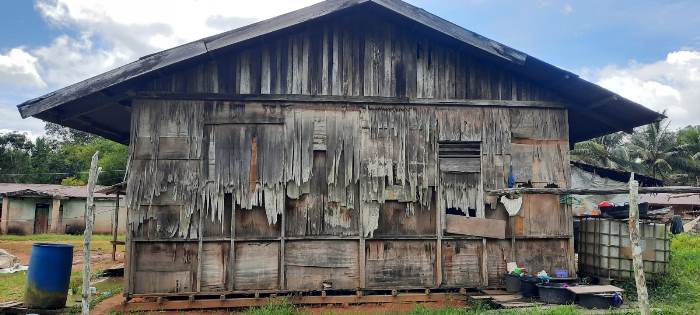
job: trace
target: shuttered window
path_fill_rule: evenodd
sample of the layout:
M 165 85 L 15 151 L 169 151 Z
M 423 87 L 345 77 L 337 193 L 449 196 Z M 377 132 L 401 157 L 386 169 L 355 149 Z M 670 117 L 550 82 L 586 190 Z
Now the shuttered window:
M 481 152 L 481 142 L 466 141 L 464 142 L 438 142 L 439 150 L 438 154 L 440 161 L 440 171 L 447 173 L 480 173 L 481 169 L 481 164 L 480 160 Z

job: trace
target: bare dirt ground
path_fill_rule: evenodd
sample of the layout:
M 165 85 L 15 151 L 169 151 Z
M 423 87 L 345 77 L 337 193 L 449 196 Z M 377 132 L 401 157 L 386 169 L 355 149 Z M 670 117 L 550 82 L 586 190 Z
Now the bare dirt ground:
M 112 262 L 111 255 L 111 245 L 109 241 L 103 240 L 95 240 L 91 242 L 91 262 L 92 270 L 102 270 L 123 262 L 124 258 L 124 246 L 117 246 L 117 260 Z M 18 241 L 12 240 L 0 240 L 0 249 L 3 249 L 18 257 L 23 265 L 28 265 L 30 260 L 32 245 L 37 241 L 27 240 L 22 240 Z M 82 270 L 83 264 L 83 256 L 82 252 L 83 248 L 82 241 L 69 240 L 67 241 L 59 241 L 59 243 L 66 243 L 74 246 L 73 253 L 73 271 L 78 271 Z
M 299 307 L 300 311 L 307 314 L 384 314 L 391 313 L 395 314 L 408 312 L 415 308 L 415 304 L 409 303 L 401 304 L 375 304 L 340 306 L 319 306 Z M 117 246 L 117 261 L 111 261 L 111 243 L 103 237 L 92 241 L 91 246 L 91 264 L 93 272 L 111 267 L 124 261 L 124 246 Z M 6 250 L 20 259 L 23 265 L 28 265 L 31 255 L 32 244 L 39 241 L 33 240 L 0 240 L 0 248 Z M 111 314 L 123 303 L 124 299 L 122 295 L 118 294 L 99 303 L 91 313 L 96 314 Z M 61 243 L 67 243 L 74 246 L 73 255 L 73 271 L 82 271 L 83 266 L 82 251 L 82 241 L 74 237 L 68 239 L 55 241 Z M 159 314 L 219 314 L 223 315 L 241 312 L 244 310 L 204 310 L 200 311 L 193 311 L 159 312 Z M 464 301 L 455 300 L 437 303 L 422 303 L 424 307 L 437 309 L 449 306 L 458 307 L 465 307 Z

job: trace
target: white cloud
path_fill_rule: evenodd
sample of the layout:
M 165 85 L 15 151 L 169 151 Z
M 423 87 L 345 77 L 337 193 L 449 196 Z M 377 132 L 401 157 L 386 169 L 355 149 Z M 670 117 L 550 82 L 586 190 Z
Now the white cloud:
M 666 110 L 672 126 L 677 128 L 692 124 L 700 124 L 700 51 L 683 50 L 669 53 L 664 60 L 648 63 L 642 63 L 632 62 L 625 67 L 609 66 L 589 73 L 598 84 L 627 98 L 658 111 Z
M 9 85 L 19 87 L 27 86 L 32 88 L 39 87 L 39 88 L 47 86 L 40 76 L 37 68 L 38 62 L 37 58 L 33 56 L 21 48 L 13 48 L 5 54 L 0 54 L 0 85 Z
M 0 53 L 0 90 L 6 94 L 15 91 L 23 91 L 22 95 L 39 95 L 80 81 L 135 60 L 142 56 L 252 23 L 313 4 L 320 0 L 264 0 L 248 1 L 212 0 L 208 1 L 194 0 L 36 0 L 36 8 L 46 21 L 66 33 L 53 39 L 50 43 L 36 47 L 16 47 Z M 35 119 L 21 121 L 14 105 L 0 104 L 0 130 L 19 130 L 42 133 L 41 122 Z M 16 95 L 10 98 L 23 98 Z
M 15 106 L 4 102 L 0 102 L 0 133 L 17 132 L 23 133 L 33 140 L 44 133 L 44 122 L 36 118 L 21 119 L 20 115 Z
M 41 74 L 50 85 L 61 87 L 100 73 L 137 59 L 142 56 L 245 25 L 266 18 L 281 14 L 312 4 L 319 0 L 292 0 L 284 1 L 268 0 L 246 1 L 214 0 L 207 1 L 195 0 L 182 0 L 175 2 L 171 0 L 103 0 L 99 1 L 83 0 L 37 0 L 36 7 L 40 14 L 50 23 L 58 27 L 75 31 L 81 35 L 73 37 L 65 35 L 58 37 L 49 46 L 37 48 L 33 51 L 44 68 Z

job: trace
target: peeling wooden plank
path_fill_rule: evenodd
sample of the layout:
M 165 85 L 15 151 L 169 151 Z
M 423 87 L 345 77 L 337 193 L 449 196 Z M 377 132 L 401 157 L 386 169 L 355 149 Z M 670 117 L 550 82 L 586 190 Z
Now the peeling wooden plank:
M 462 235 L 477 236 L 500 239 L 505 239 L 505 233 L 506 223 L 502 220 L 468 217 L 453 215 L 446 215 L 446 231 L 450 233 Z

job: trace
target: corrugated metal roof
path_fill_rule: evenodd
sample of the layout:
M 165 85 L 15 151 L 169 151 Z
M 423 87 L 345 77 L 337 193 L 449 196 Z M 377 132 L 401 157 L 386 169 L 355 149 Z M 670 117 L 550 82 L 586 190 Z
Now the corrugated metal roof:
M 8 183 L 0 183 L 0 196 L 8 195 L 19 196 L 40 196 L 66 198 L 87 198 L 87 186 L 70 186 L 47 184 L 30 184 Z M 95 189 L 94 197 L 99 198 L 113 198 L 115 197 L 96 192 L 105 187 L 97 185 Z
M 383 10 L 434 31 L 463 45 L 476 55 L 487 58 L 529 78 L 558 93 L 566 98 L 569 111 L 570 139 L 572 143 L 618 131 L 628 131 L 635 127 L 648 124 L 664 117 L 660 114 L 580 78 L 576 75 L 483 36 L 472 32 L 421 9 L 399 0 L 329 0 L 289 13 L 147 56 L 124 66 L 18 105 L 22 118 L 31 116 L 100 135 L 122 143 L 129 143 L 129 111 L 119 106 L 105 106 L 120 100 L 114 95 L 125 91 L 126 83 L 208 55 L 212 52 L 237 45 L 270 34 L 352 8 L 364 8 L 370 10 Z M 66 117 L 59 108 L 68 105 L 84 107 L 84 112 Z
M 678 194 L 660 193 L 658 194 L 646 194 L 640 196 L 640 202 L 646 202 L 651 204 L 666 205 L 693 205 L 700 206 L 700 194 Z
M 628 182 L 630 178 L 632 173 L 630 172 L 607 168 L 597 166 L 577 161 L 571 161 L 570 164 L 575 167 L 587 172 L 596 174 L 602 177 L 607 178 L 624 183 Z M 663 181 L 649 176 L 642 175 L 635 173 L 634 175 L 636 180 L 644 187 L 659 187 L 663 186 Z

